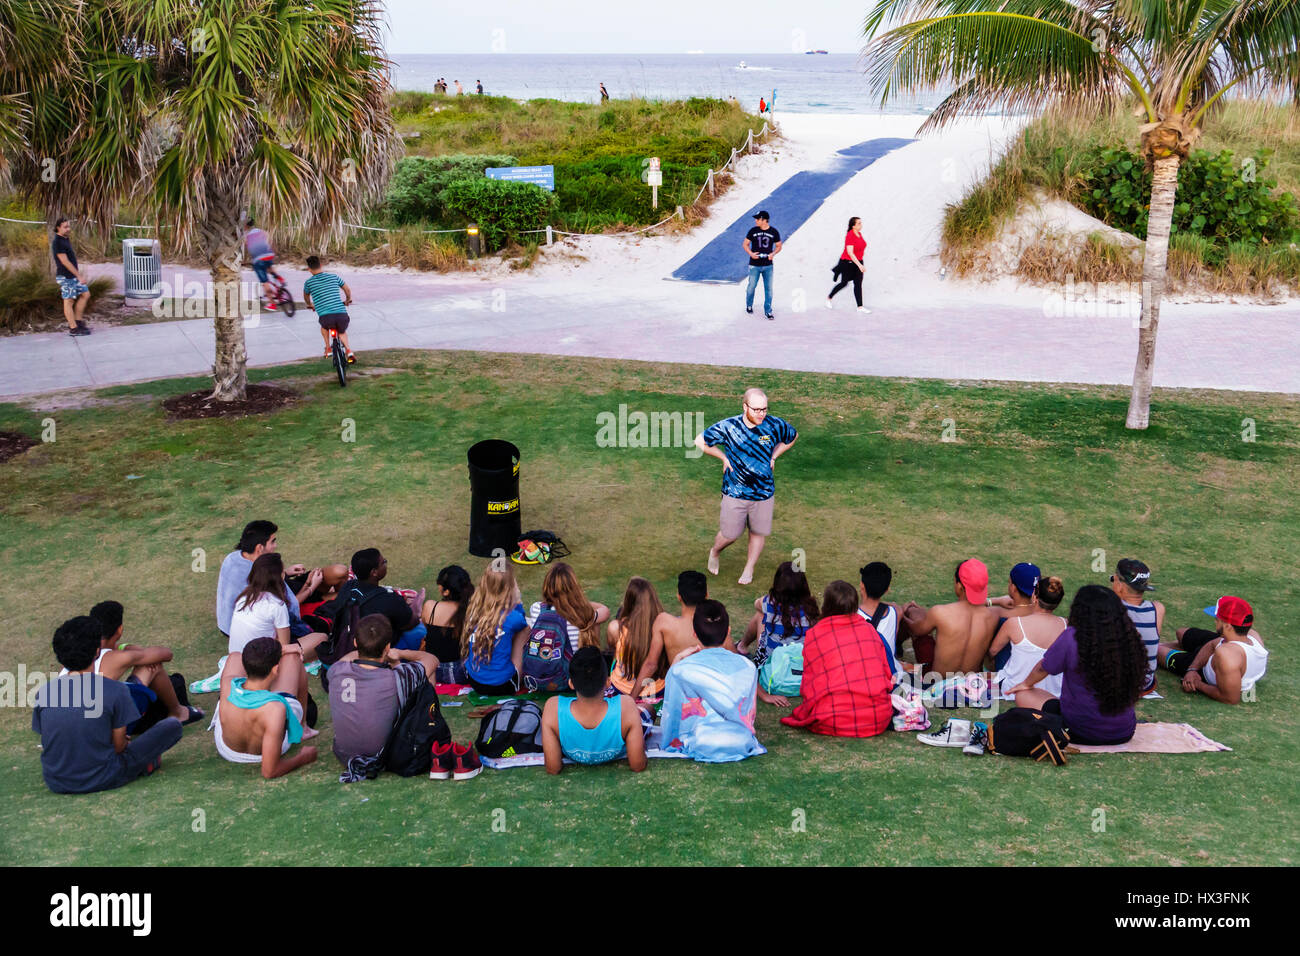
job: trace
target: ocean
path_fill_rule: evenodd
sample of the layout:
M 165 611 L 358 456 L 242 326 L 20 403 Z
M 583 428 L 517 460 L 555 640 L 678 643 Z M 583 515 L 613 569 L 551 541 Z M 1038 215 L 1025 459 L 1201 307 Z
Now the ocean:
M 393 57 L 392 83 L 395 89 L 431 91 L 437 78 L 445 76 L 452 94 L 458 79 L 469 96 L 480 79 L 487 94 L 523 99 L 546 98 L 585 102 L 599 101 L 599 83 L 604 83 L 611 97 L 674 100 L 696 97 L 737 98 L 748 110 L 757 111 L 760 97 L 770 100 L 775 96 L 775 113 L 864 113 L 881 111 L 878 98 L 870 96 L 857 54 L 760 54 L 532 55 L 503 53 L 466 55 L 402 55 Z M 943 98 L 941 91 L 892 101 L 882 112 L 901 114 L 928 114 Z

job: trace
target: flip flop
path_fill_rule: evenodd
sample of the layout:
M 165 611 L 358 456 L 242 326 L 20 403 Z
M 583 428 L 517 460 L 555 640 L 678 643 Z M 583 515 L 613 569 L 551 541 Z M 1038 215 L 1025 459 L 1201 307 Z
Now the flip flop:
M 184 726 L 191 724 L 203 718 L 205 713 L 200 709 L 190 706 L 188 706 L 189 717 L 181 723 Z

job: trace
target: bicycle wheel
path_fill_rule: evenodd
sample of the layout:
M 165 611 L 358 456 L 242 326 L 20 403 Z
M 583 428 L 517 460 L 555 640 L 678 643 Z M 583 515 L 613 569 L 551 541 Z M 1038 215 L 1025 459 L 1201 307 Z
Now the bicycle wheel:
M 346 370 L 347 366 L 346 357 L 346 353 L 339 339 L 335 336 L 332 341 L 332 357 L 339 381 L 340 387 L 346 387 Z
M 291 318 L 295 315 L 296 309 L 296 304 L 292 295 L 286 288 L 279 292 L 278 298 L 280 309 L 286 316 Z

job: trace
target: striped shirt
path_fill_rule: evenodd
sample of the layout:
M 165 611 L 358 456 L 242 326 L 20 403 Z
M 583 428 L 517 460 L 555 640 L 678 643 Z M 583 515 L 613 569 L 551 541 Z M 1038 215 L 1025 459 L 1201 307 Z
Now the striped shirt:
M 346 314 L 346 310 L 339 291 L 344 284 L 343 280 L 333 273 L 321 272 L 311 276 L 304 285 L 304 293 L 311 297 L 312 305 L 318 316 Z
M 780 418 L 769 415 L 752 428 L 746 425 L 742 416 L 736 416 L 717 422 L 703 432 L 703 441 L 710 447 L 721 445 L 731 465 L 723 474 L 722 492 L 724 496 L 743 500 L 762 501 L 774 496 L 775 490 L 771 458 L 778 444 L 790 444 L 798 436 L 795 428 Z
M 1143 690 L 1148 690 L 1154 683 L 1157 664 L 1159 637 L 1157 629 L 1157 611 L 1153 602 L 1148 600 L 1139 605 L 1131 605 L 1126 602 L 1122 602 L 1137 630 L 1146 650 L 1148 661 L 1148 674 Z

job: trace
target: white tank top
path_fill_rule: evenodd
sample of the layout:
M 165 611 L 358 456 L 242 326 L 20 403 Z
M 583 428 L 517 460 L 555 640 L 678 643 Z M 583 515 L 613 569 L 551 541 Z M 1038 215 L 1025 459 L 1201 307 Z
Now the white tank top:
M 1264 676 L 1268 652 L 1253 634 L 1248 636 L 1250 644 L 1246 645 L 1235 642 L 1244 652 L 1246 656 L 1246 666 L 1241 683 L 1241 690 L 1243 694 L 1253 687 L 1256 682 Z M 1205 679 L 1210 684 L 1217 687 L 1217 681 L 1212 665 L 1213 655 L 1201 669 Z
M 101 674 L 102 663 L 103 657 L 113 649 L 111 648 L 102 648 L 94 662 L 93 669 L 94 674 Z M 59 676 L 65 676 L 69 673 L 66 668 L 62 668 Z
M 1022 636 L 1018 642 L 1013 638 L 1010 644 L 1011 656 L 1007 664 L 997 675 L 998 685 L 1001 689 L 1000 699 L 1013 699 L 1007 692 L 1025 680 L 1046 653 L 1046 649 L 1035 644 L 1026 637 L 1021 617 L 1016 617 L 1015 621 Z M 1049 675 L 1035 686 L 1056 697 L 1061 695 L 1062 675 Z M 1063 632 L 1065 622 L 1056 617 L 1061 623 Z

